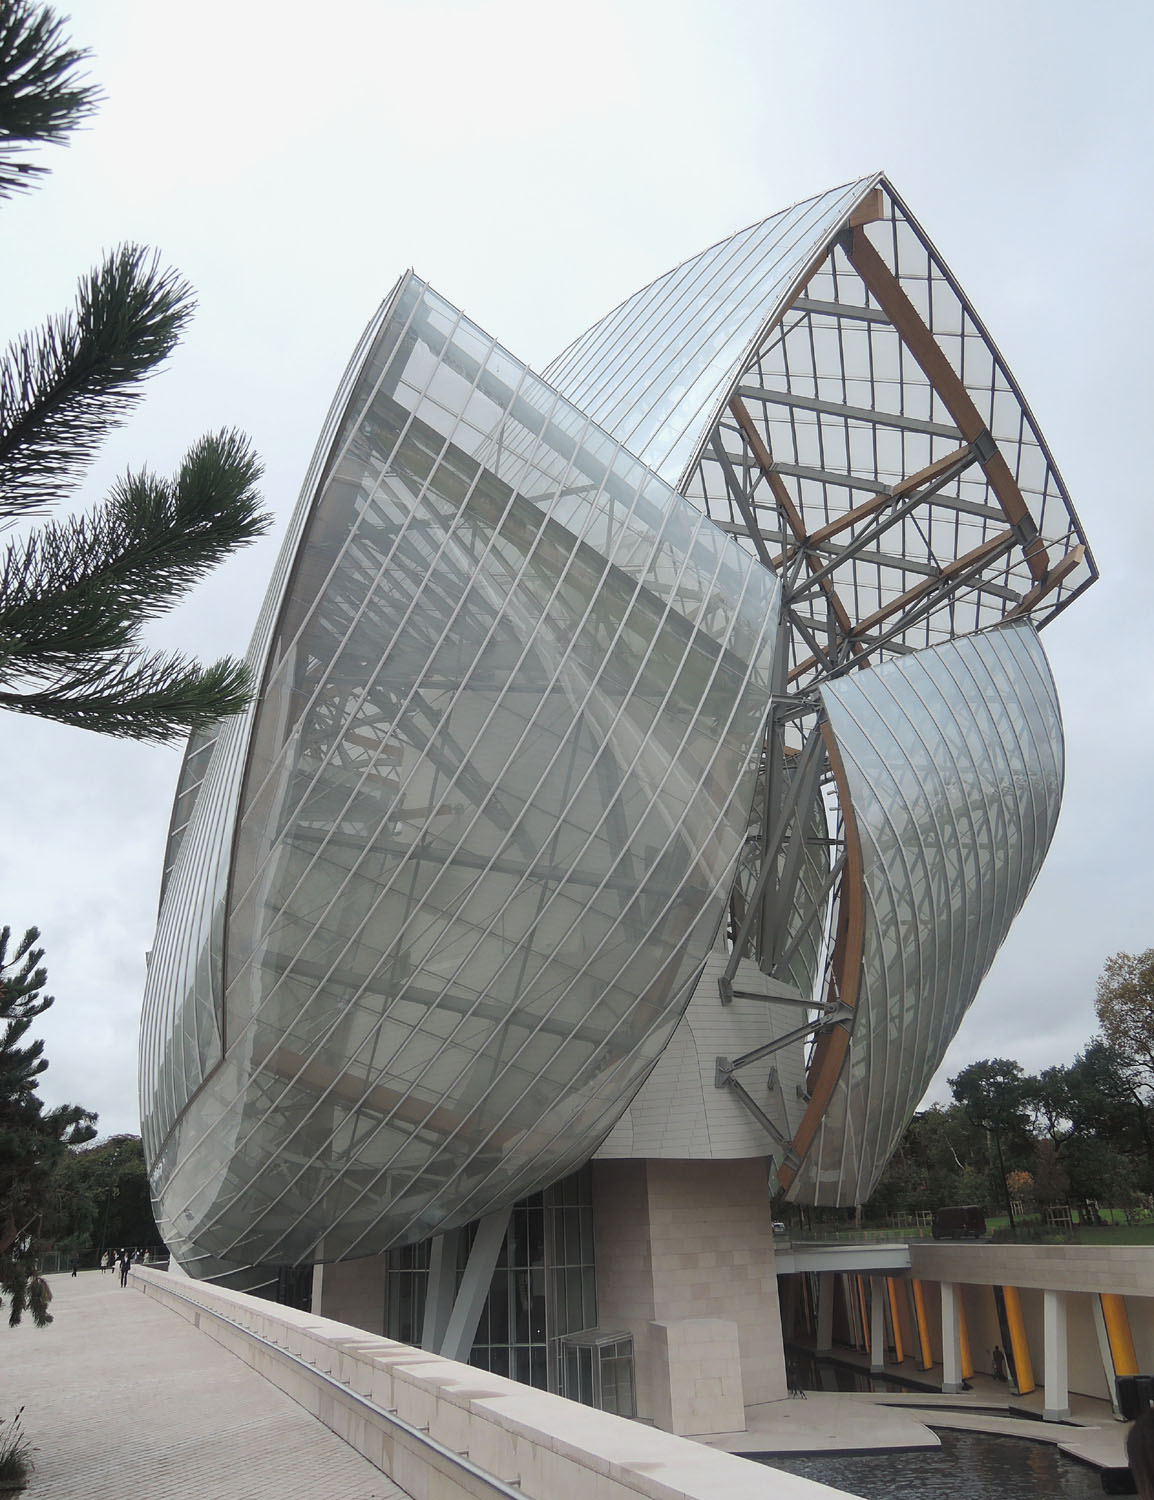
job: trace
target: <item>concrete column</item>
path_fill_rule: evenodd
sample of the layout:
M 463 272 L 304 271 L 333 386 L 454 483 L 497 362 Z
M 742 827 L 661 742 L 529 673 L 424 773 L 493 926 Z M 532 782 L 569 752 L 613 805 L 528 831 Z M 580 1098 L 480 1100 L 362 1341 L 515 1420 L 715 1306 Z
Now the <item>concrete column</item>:
M 449 1316 L 439 1352 L 449 1359 L 467 1362 L 475 1337 L 480 1317 L 489 1291 L 500 1250 L 509 1224 L 512 1209 L 508 1207 L 485 1216 L 479 1222 L 459 1288 Z
M 432 1239 L 421 1342 L 421 1348 L 434 1352 L 440 1352 L 446 1334 L 456 1292 L 456 1276 L 460 1230 L 450 1230 Z
M 634 1336 L 638 1417 L 655 1419 L 668 1397 L 669 1355 L 680 1358 L 693 1342 L 684 1340 L 672 1325 L 703 1319 L 736 1323 L 744 1402 L 753 1405 L 785 1398 L 787 1389 L 765 1159 L 708 1160 L 606 1159 L 593 1162 L 593 1197 L 597 1268 L 598 1321 L 602 1328 L 627 1331 Z
M 874 1276 L 870 1278 L 871 1302 L 871 1324 L 870 1333 L 871 1355 L 871 1373 L 881 1373 L 885 1369 L 885 1311 L 887 1291 L 885 1278 Z
M 815 1350 L 817 1354 L 829 1353 L 832 1348 L 832 1328 L 835 1285 L 833 1272 L 822 1272 L 819 1276 L 817 1323 Z
M 958 1393 L 963 1389 L 958 1291 L 956 1284 L 942 1281 L 940 1285 L 941 1297 L 943 1372 L 942 1392 L 949 1394 Z
M 1044 1368 L 1044 1421 L 1063 1421 L 1070 1417 L 1068 1398 L 1068 1344 L 1066 1295 L 1061 1292 L 1046 1290 L 1043 1294 Z

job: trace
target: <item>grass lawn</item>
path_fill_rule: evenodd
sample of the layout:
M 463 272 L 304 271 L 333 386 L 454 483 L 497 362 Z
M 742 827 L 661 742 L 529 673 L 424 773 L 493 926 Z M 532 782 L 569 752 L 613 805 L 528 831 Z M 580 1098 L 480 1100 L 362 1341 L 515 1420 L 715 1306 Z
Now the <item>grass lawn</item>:
M 1085 1227 L 1076 1227 L 1074 1231 L 1074 1242 L 1083 1243 L 1129 1245 L 1154 1245 L 1154 1224 L 1140 1224 L 1128 1226 L 1123 1224 L 1115 1226 Z
M 1126 1225 L 1124 1211 L 1117 1209 L 1101 1209 L 1101 1216 L 1109 1222 L 1096 1226 L 1074 1225 L 1069 1243 L 1109 1245 L 1154 1245 L 1154 1222 Z M 849 1226 L 828 1226 L 817 1231 L 814 1237 L 819 1239 L 897 1241 L 930 1237 L 930 1231 L 910 1227 L 901 1229 L 866 1226 L 856 1232 Z M 1008 1229 L 1008 1218 L 1003 1215 L 987 1217 L 987 1235 Z M 1029 1221 L 1023 1226 L 1022 1241 L 1029 1244 L 1031 1232 L 1039 1227 L 1036 1221 Z M 806 1239 L 805 1231 L 794 1231 L 797 1238 Z

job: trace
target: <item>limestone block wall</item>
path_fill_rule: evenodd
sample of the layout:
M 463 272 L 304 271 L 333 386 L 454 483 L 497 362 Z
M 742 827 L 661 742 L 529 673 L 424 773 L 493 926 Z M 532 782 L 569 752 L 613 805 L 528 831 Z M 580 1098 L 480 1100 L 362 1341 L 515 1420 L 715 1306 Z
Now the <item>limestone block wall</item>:
M 710 955 L 682 1019 L 646 1081 L 596 1153 L 596 1158 L 707 1160 L 750 1158 L 766 1152 L 768 1141 L 764 1130 L 731 1090 L 713 1086 L 717 1056 L 736 1057 L 794 1029 L 797 1015 L 790 1005 L 770 1005 L 739 993 L 766 994 L 769 983 L 757 964 L 743 959 L 732 982 L 738 993 L 728 1005 L 721 1005 L 717 985 L 730 960 L 723 947 Z M 801 1039 L 773 1054 L 775 1085 L 761 1100 L 786 1138 L 794 1137 L 805 1111 L 806 1046 Z
M 746 1430 L 738 1330 L 734 1323 L 720 1319 L 687 1319 L 676 1322 L 653 1322 L 652 1329 L 655 1382 L 655 1423 L 664 1430 L 687 1436 Z
M 733 1320 L 739 1331 L 741 1377 L 747 1405 L 785 1398 L 787 1391 L 765 1158 L 726 1161 L 594 1160 L 593 1191 L 599 1326 L 631 1332 L 634 1337 L 639 1415 L 656 1421 L 658 1381 L 667 1378 L 655 1366 L 655 1336 L 651 1324 L 701 1318 Z
M 385 1300 L 388 1256 L 380 1255 L 356 1260 L 316 1265 L 313 1272 L 312 1306 L 315 1311 L 338 1322 L 346 1323 L 376 1334 L 383 1334 L 385 1330 Z
M 390 1476 L 415 1500 L 719 1500 L 763 1500 L 771 1490 L 776 1500 L 834 1500 L 841 1492 L 755 1463 L 323 1318 L 197 1281 L 135 1267 L 131 1284 L 191 1321 L 287 1393 Z

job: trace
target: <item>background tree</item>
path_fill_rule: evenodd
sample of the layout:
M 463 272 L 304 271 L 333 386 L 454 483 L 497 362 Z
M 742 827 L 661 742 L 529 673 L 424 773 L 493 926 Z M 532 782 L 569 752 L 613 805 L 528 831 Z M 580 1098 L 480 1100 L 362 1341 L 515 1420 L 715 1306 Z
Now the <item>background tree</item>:
M 951 1205 L 988 1201 L 992 1189 L 985 1133 L 970 1122 L 960 1104 L 936 1105 L 913 1116 L 867 1207 L 871 1217 L 934 1210 Z
M 49 1064 L 43 1056 L 43 1041 L 25 1041 L 32 1022 L 52 1005 L 53 997 L 42 994 L 47 973 L 40 963 L 44 951 L 35 946 L 39 933 L 32 927 L 9 955 L 10 928 L 0 930 L 0 1121 L 0 1295 L 9 1297 L 9 1324 L 16 1325 L 28 1309 L 38 1327 L 50 1322 L 48 1288 L 38 1269 L 39 1255 L 55 1229 L 53 1180 L 56 1169 L 70 1147 L 93 1139 L 96 1115 L 76 1105 L 63 1105 L 46 1111 L 38 1093 L 38 1080 Z
M 1154 1090 L 1154 947 L 1136 955 L 1121 951 L 1108 959 L 1098 980 L 1095 1007 L 1105 1040 L 1129 1072 L 1134 1086 L 1143 1091 L 1147 1101 Z
M 205 667 L 184 655 L 153 652 L 141 647 L 141 629 L 153 616 L 172 607 L 208 569 L 267 529 L 270 518 L 259 511 L 256 487 L 261 467 L 241 434 L 226 431 L 198 440 L 170 480 L 142 468 L 119 479 L 105 503 L 83 517 L 39 526 L 9 545 L 0 564 L 0 706 L 123 737 L 166 742 L 244 706 L 250 691 L 247 668 L 229 657 Z M 109 432 L 124 420 L 142 394 L 141 386 L 172 351 L 195 306 L 189 285 L 138 245 L 114 250 L 80 283 L 75 308 L 16 340 L 0 363 L 0 524 L 26 519 L 70 494 Z M 17 0 L 0 7 L 0 198 L 34 184 L 44 169 L 24 159 L 30 147 L 62 140 L 94 110 L 98 95 L 76 75 L 87 53 L 70 46 L 52 9 Z
M 75 1255 L 94 1265 L 107 1248 L 131 1247 L 141 1249 L 159 1249 L 163 1243 L 152 1212 L 151 1196 L 140 1137 L 123 1134 L 67 1151 L 56 1167 L 50 1187 L 56 1250 Z
M 989 1133 L 997 1165 L 998 1195 L 1004 1203 L 1012 1228 L 1014 1220 L 1007 1170 L 1019 1164 L 1022 1157 L 1032 1156 L 1029 1116 L 1026 1103 L 1027 1095 L 1026 1077 L 1020 1065 L 1015 1060 L 996 1058 L 974 1062 L 948 1081 L 955 1100 L 964 1110 L 971 1123 Z

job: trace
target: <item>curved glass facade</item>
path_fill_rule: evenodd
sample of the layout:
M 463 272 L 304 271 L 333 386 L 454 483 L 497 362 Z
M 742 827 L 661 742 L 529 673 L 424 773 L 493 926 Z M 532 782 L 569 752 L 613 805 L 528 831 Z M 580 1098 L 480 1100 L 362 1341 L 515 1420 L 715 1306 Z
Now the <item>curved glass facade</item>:
M 190 744 L 174 807 L 142 1031 L 143 1130 L 164 1234 L 188 1269 L 348 1258 L 415 1242 L 500 1208 L 634 1138 L 730 1155 L 755 1133 L 793 1198 L 853 1204 L 867 1197 L 1038 871 L 1057 818 L 1063 752 L 1056 698 L 1036 633 L 1097 576 L 1079 520 L 1020 390 L 956 281 L 888 181 L 875 174 L 804 201 L 711 247 L 625 300 L 536 376 L 414 276 L 404 277 L 366 332 L 331 410 L 249 652 L 261 689 L 251 710 Z M 697 985 L 693 1050 L 676 1046 L 678 1087 L 656 1066 Z
M 865 921 L 862 969 L 846 1064 L 792 1195 L 819 1203 L 865 1203 L 944 1055 L 1042 865 L 1057 823 L 1063 778 L 1063 741 L 1056 691 L 1034 627 L 1021 623 L 959 640 L 832 683 L 821 693 L 841 758 L 861 850 Z
M 719 923 L 746 828 L 779 610 L 777 581 L 645 468 L 414 277 L 400 288 L 367 356 L 373 391 L 338 443 L 298 537 L 269 645 L 258 709 L 219 740 L 176 862 L 152 965 L 144 1084 L 150 1148 L 167 1237 L 183 1260 L 207 1253 L 235 1263 L 365 1254 L 460 1223 L 551 1181 L 586 1159 L 656 1059 L 686 1003 Z M 189 1014 L 205 1019 L 215 1044 L 186 1059 L 183 1092 L 157 1067 Z
M 762 329 L 775 323 L 798 290 L 807 269 L 878 178 L 874 176 L 846 184 L 797 204 L 722 241 L 656 279 L 606 315 L 546 367 L 546 379 L 671 483 L 680 485 Z

